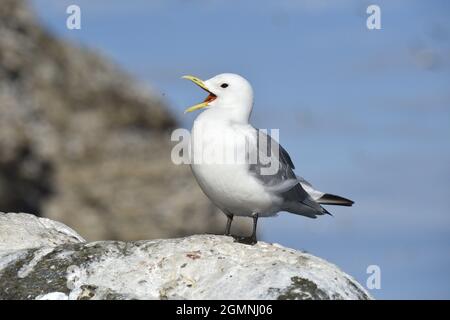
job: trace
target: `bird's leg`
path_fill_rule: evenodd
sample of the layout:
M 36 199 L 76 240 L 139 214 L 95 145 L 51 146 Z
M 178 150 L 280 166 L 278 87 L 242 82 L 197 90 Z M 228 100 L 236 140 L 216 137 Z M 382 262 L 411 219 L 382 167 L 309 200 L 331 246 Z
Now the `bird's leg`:
M 230 214 L 226 214 L 227 218 L 227 222 L 225 234 L 226 236 L 230 236 L 231 232 L 230 233 L 231 227 L 231 226 L 233 219 L 234 216 Z
M 256 233 L 257 227 L 258 215 L 257 213 L 253 215 L 253 231 L 251 236 L 250 239 L 251 244 L 256 244 L 257 242 Z

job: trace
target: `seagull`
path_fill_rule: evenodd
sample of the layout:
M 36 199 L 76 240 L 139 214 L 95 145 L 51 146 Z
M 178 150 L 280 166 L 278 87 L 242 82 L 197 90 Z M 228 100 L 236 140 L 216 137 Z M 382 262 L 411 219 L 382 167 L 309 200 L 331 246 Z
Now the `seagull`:
M 249 82 L 240 75 L 224 72 L 205 81 L 190 75 L 182 77 L 191 81 L 209 94 L 204 101 L 186 109 L 184 113 L 204 109 L 195 119 L 191 131 L 189 152 L 191 169 L 201 189 L 206 195 L 227 217 L 225 235 L 231 236 L 230 229 L 234 216 L 253 217 L 253 231 L 251 237 L 236 237 L 237 241 L 249 244 L 257 243 L 256 233 L 258 218 L 276 216 L 278 212 L 284 211 L 311 218 L 326 214 L 332 215 L 322 205 L 352 206 L 354 202 L 348 199 L 316 190 L 309 182 L 294 173 L 295 167 L 288 152 L 273 138 L 263 130 L 257 129 L 250 124 L 249 120 L 253 105 L 253 89 Z

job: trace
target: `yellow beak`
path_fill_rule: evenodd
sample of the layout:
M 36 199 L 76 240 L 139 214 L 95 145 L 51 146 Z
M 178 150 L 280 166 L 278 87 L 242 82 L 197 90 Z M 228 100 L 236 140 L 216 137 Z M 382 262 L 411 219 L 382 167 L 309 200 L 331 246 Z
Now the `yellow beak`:
M 210 102 L 216 98 L 216 97 L 206 86 L 202 80 L 196 77 L 190 75 L 186 75 L 181 78 L 189 80 L 193 82 L 201 88 L 209 93 L 209 95 L 204 102 L 198 104 L 193 106 L 186 109 L 184 113 L 186 113 L 201 109 L 207 107 Z

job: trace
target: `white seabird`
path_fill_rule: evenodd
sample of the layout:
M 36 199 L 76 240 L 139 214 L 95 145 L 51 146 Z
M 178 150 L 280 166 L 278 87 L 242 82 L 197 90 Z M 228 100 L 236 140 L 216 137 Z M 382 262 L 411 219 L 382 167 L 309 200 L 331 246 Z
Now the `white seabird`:
M 293 173 L 294 165 L 287 151 L 268 135 L 248 124 L 253 105 L 253 91 L 249 82 L 238 74 L 224 73 L 205 81 L 193 76 L 184 76 L 183 78 L 190 80 L 209 93 L 203 102 L 189 108 L 184 112 L 190 112 L 201 109 L 206 109 L 195 119 L 191 133 L 191 143 L 190 154 L 192 171 L 200 187 L 212 202 L 225 213 L 228 219 L 225 234 L 230 236 L 230 228 L 234 216 L 245 216 L 253 218 L 253 231 L 251 236 L 240 240 L 252 244 L 256 243 L 257 218 L 273 216 L 282 210 L 311 218 L 330 213 L 320 204 L 332 205 L 351 206 L 354 201 L 315 190 L 310 183 Z M 272 163 L 262 162 L 268 155 Z M 268 170 L 275 164 L 276 171 Z M 260 147 L 264 140 L 268 142 Z M 230 156 L 230 150 L 236 153 Z M 255 160 L 253 153 L 257 155 Z

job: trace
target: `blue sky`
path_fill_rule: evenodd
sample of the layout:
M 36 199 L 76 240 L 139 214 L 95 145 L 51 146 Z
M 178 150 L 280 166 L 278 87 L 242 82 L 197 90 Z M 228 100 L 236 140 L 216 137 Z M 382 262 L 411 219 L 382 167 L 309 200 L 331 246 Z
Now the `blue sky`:
M 365 284 L 367 265 L 375 264 L 381 267 L 381 290 L 370 290 L 376 298 L 450 298 L 450 85 L 450 3 L 446 1 L 315 1 L 311 0 L 251 1 L 172 1 L 34 0 L 33 4 L 44 24 L 58 36 L 101 52 L 152 88 L 165 100 L 184 127 L 190 128 L 195 115 L 183 115 L 182 110 L 204 98 L 204 93 L 179 77 L 190 73 L 205 79 L 222 72 L 235 72 L 244 76 L 254 85 L 255 106 L 252 116 L 253 125 L 262 128 L 280 128 L 280 142 L 290 152 L 299 173 L 323 190 L 349 197 L 357 202 L 353 208 L 329 208 L 334 216 L 312 220 L 288 214 L 261 220 L 262 239 L 305 250 L 331 261 Z M 77 3 L 82 9 L 82 30 L 66 30 L 66 6 Z M 370 31 L 366 28 L 366 9 L 369 4 L 378 4 L 381 8 L 382 29 Z

